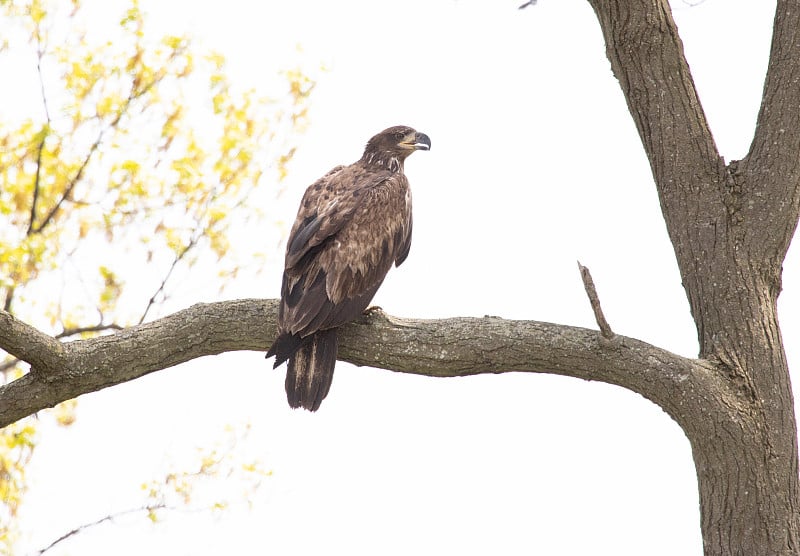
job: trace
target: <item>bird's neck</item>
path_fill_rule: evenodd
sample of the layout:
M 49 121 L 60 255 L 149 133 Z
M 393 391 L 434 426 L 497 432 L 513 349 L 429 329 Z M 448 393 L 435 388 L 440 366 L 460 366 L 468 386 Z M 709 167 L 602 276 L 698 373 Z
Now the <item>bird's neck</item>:
M 395 154 L 390 152 L 372 151 L 366 152 L 362 158 L 362 162 L 367 165 L 389 171 L 393 173 L 403 172 L 403 159 L 399 157 Z

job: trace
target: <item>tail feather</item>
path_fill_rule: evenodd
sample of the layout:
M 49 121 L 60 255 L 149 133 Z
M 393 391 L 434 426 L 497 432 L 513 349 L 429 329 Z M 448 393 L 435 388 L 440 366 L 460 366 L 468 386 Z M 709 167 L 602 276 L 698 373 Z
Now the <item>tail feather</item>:
M 310 411 L 316 411 L 327 394 L 331 386 L 338 349 L 338 338 L 335 328 L 317 332 L 308 338 L 289 358 L 285 386 L 289 405 L 294 408 L 302 407 Z
M 280 333 L 267 352 L 265 358 L 275 357 L 273 368 L 277 368 L 281 364 L 286 361 L 303 345 L 309 343 L 310 337 L 303 338 L 298 335 L 291 334 L 287 332 Z

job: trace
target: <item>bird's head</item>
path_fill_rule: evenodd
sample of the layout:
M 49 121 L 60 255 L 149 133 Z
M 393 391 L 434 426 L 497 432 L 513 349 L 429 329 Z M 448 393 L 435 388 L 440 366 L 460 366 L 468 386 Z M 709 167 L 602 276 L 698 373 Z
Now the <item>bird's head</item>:
M 367 143 L 362 160 L 370 164 L 376 164 L 393 171 L 402 170 L 404 160 L 412 153 L 417 150 L 429 150 L 431 146 L 430 138 L 426 134 L 419 132 L 408 126 L 395 126 L 384 130 L 371 138 Z

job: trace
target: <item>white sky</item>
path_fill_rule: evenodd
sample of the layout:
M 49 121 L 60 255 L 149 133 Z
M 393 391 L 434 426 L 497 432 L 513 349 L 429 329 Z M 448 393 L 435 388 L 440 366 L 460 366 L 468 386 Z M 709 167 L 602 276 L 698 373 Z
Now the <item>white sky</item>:
M 50 554 L 328 554 L 702 554 L 697 493 L 689 444 L 679 427 L 655 405 L 622 388 L 565 378 L 522 374 L 449 379 L 418 377 L 338 364 L 332 391 L 317 414 L 289 410 L 284 398 L 283 369 L 273 372 L 261 353 L 239 353 L 208 358 L 81 398 L 76 426 L 47 431 L 29 471 L 33 485 L 21 514 L 25 548 L 38 548 L 77 525 L 141 503 L 136 488 L 196 447 L 214 444 L 228 423 L 252 423 L 247 449 L 275 473 L 265 483 L 252 512 L 234 512 L 218 520 L 178 515 L 155 527 L 136 519 L 100 527 L 63 544 Z M 429 317 L 494 315 L 596 328 L 576 268 L 576 259 L 590 267 L 613 330 L 688 356 L 696 355 L 696 337 L 643 150 L 605 55 L 600 30 L 587 1 L 541 0 L 537 6 L 518 12 L 521 0 L 276 2 L 142 2 L 154 25 L 173 34 L 187 29 L 228 58 L 234 80 L 265 89 L 287 61 L 328 65 L 312 98 L 311 123 L 287 178 L 284 198 L 268 210 L 271 219 L 291 221 L 304 188 L 334 165 L 357 159 L 367 138 L 391 124 L 408 124 L 432 137 L 432 151 L 415 155 L 405 164 L 414 192 L 414 242 L 408 262 L 390 274 L 374 303 L 397 316 Z M 675 0 L 675 13 L 695 80 L 718 145 L 727 160 L 742 157 L 749 145 L 763 81 L 775 2 L 708 0 L 694 7 Z M 235 284 L 226 297 L 277 297 L 283 251 L 266 222 L 263 236 L 252 237 L 254 251 L 275 243 L 274 258 L 258 279 Z M 781 315 L 789 361 L 798 361 L 798 262 L 791 252 L 785 268 Z M 216 298 L 216 291 L 187 285 L 173 309 Z

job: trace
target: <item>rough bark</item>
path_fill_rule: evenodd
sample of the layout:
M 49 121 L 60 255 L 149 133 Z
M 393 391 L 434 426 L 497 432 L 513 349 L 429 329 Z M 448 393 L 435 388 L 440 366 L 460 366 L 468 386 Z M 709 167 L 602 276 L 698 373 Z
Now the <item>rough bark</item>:
M 771 54 L 761 110 L 750 152 L 743 160 L 726 164 L 718 153 L 697 96 L 667 0 L 589 0 L 600 22 L 613 72 L 618 79 L 651 165 L 662 209 L 698 333 L 701 358 L 717 363 L 716 370 L 747 402 L 732 413 L 721 407 L 706 408 L 710 419 L 683 426 L 692 445 L 700 492 L 703 536 L 706 554 L 797 554 L 799 549 L 797 440 L 791 386 L 776 314 L 782 264 L 797 223 L 800 203 L 800 4 L 795 0 L 778 0 Z
M 687 359 L 634 339 L 616 335 L 610 341 L 594 330 L 532 321 L 515 321 L 493 317 L 432 320 L 398 319 L 375 309 L 356 322 L 344 327 L 340 335 L 340 359 L 355 364 L 439 377 L 451 377 L 487 373 L 518 372 L 544 372 L 606 382 L 626 387 L 654 401 L 681 423 L 688 423 L 702 415 L 708 405 L 738 407 L 742 402 L 706 361 Z M 155 321 L 96 338 L 60 343 L 0 310 L 0 348 L 31 363 L 31 372 L 0 388 L 0 427 L 57 403 L 199 357 L 237 350 L 265 351 L 276 334 L 277 301 L 248 299 L 197 305 Z

